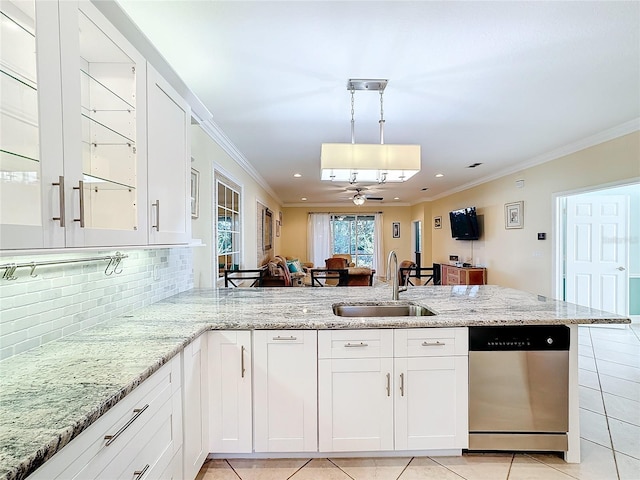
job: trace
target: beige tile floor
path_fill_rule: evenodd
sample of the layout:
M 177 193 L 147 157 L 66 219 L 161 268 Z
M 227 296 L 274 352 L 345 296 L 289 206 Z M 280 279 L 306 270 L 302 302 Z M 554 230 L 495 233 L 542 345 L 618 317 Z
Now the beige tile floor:
M 343 458 L 262 460 L 207 460 L 196 480 L 448 480 L 640 480 L 640 323 L 622 329 L 579 327 L 579 363 L 581 446 L 582 463 L 578 464 L 567 464 L 556 454 L 465 454 L 461 457 Z

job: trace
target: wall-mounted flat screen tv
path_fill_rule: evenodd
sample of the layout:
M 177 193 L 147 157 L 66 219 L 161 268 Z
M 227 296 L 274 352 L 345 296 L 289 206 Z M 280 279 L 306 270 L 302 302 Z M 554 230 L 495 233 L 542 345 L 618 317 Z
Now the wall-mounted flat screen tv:
M 475 207 L 469 207 L 449 212 L 452 237 L 458 240 L 477 240 L 480 236 L 480 232 Z

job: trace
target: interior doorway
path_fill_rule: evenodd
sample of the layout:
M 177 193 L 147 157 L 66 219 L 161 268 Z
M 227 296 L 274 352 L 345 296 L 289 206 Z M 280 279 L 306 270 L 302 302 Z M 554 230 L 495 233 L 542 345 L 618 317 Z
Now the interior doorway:
M 413 221 L 412 238 L 412 243 L 414 251 L 414 260 L 418 268 L 422 267 L 421 263 L 422 243 L 422 230 L 421 221 Z
M 569 302 L 627 316 L 639 315 L 634 304 L 640 279 L 640 250 L 638 232 L 640 228 L 640 183 L 601 188 L 556 196 L 558 231 L 556 249 L 556 297 Z

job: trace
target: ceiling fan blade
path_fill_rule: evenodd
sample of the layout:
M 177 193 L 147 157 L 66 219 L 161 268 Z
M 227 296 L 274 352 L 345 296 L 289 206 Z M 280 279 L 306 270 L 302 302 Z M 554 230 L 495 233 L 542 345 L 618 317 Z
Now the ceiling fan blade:
M 373 200 L 382 201 L 383 199 L 383 197 L 376 197 L 370 196 L 366 196 L 364 197 L 368 200 Z

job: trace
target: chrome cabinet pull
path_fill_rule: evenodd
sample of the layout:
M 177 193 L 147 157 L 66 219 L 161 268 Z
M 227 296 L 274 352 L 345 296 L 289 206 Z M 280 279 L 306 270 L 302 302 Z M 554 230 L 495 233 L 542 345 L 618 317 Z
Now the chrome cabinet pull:
M 404 373 L 401 373 L 400 376 L 400 388 L 401 396 L 404 396 Z
M 158 198 L 155 203 L 151 203 L 153 204 L 151 205 L 156 207 L 156 225 L 152 225 L 151 228 L 155 228 L 158 232 L 159 231 L 160 221 L 160 202 Z
M 387 373 L 386 376 L 386 382 L 387 380 L 386 386 L 387 396 L 389 397 L 391 393 L 390 390 L 390 373 Z
M 80 227 L 83 228 L 85 227 L 85 223 L 84 202 L 84 190 L 83 185 L 84 183 L 81 179 L 78 183 L 79 187 L 73 187 L 74 190 L 78 190 L 79 192 L 80 217 L 81 218 L 74 218 L 74 222 L 80 222 Z
M 273 337 L 273 340 L 276 341 L 293 341 L 297 340 L 297 337 L 293 336 L 286 337 L 276 336 L 278 337 Z
M 241 349 L 241 378 L 244 378 L 245 374 L 245 360 L 244 358 L 245 348 L 242 344 Z
M 60 222 L 60 227 L 65 227 L 65 203 L 64 180 L 64 176 L 59 176 L 58 182 L 51 184 L 54 186 L 59 186 L 59 202 L 60 212 L 58 217 L 53 217 L 52 220 Z
M 424 341 L 422 344 L 422 346 L 444 346 L 447 344 L 444 342 L 437 341 L 435 342 L 430 342 Z
M 134 480 L 140 480 L 144 475 L 146 473 L 150 466 L 148 463 L 143 469 L 138 471 L 134 471 L 134 476 L 135 474 Z
M 343 346 L 348 347 L 367 347 L 368 345 L 367 343 L 359 342 L 361 343 L 354 344 L 350 343 L 347 343 Z
M 111 444 L 144 412 L 149 406 L 149 404 L 147 404 L 140 409 L 134 409 L 132 412 L 136 414 L 126 423 L 113 435 L 107 435 L 103 438 L 107 441 L 105 446 L 109 446 Z

